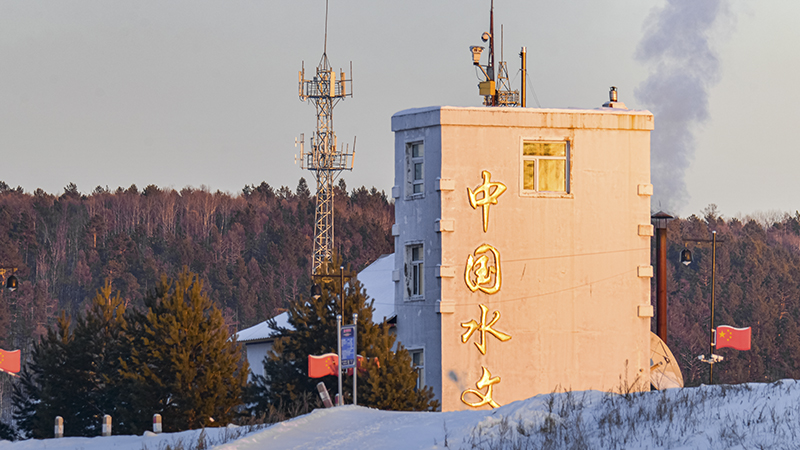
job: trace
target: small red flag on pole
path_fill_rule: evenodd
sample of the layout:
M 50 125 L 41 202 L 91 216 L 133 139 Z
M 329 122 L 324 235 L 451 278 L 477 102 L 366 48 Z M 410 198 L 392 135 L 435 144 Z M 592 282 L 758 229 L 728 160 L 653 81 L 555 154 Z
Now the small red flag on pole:
M 318 378 L 330 375 L 336 375 L 338 367 L 338 356 L 334 353 L 329 353 L 320 356 L 310 355 L 308 357 L 308 373 L 310 378 Z
M 727 325 L 717 326 L 715 335 L 716 349 L 728 347 L 743 351 L 750 350 L 751 346 L 751 328 L 735 328 Z
M 0 349 L 0 370 L 8 372 L 15 374 L 19 372 L 21 365 L 20 358 L 21 350 L 7 351 Z
M 377 367 L 380 368 L 378 357 L 370 358 L 365 358 L 361 355 L 357 355 L 357 365 L 359 373 L 366 373 L 368 370 L 367 366 L 368 362 L 374 361 Z M 353 376 L 353 370 L 354 369 L 350 368 L 345 371 L 348 376 Z
M 338 356 L 334 353 L 329 353 L 319 356 L 309 355 L 308 360 L 308 369 L 309 377 L 314 378 L 318 378 L 330 375 L 336 375 L 336 371 L 338 367 Z M 367 372 L 367 362 L 363 356 L 357 355 L 357 363 L 359 372 L 363 373 Z M 378 369 L 380 365 L 378 357 L 369 358 L 370 362 L 374 361 Z M 352 368 L 347 369 L 347 376 L 352 376 Z

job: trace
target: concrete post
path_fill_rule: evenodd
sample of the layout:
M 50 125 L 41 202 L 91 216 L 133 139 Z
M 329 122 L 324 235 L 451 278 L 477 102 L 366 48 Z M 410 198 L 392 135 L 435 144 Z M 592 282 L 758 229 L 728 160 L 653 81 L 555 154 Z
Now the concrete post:
M 112 420 L 111 416 L 107 414 L 103 416 L 102 431 L 102 436 L 111 436 L 112 432 Z
M 56 416 L 55 420 L 54 429 L 54 438 L 62 438 L 64 433 L 63 418 L 60 416 Z
M 317 389 L 325 407 L 328 408 L 332 407 L 333 405 L 327 389 L 323 381 L 317 384 Z
M 162 431 L 162 418 L 160 414 L 154 414 L 153 417 L 153 432 L 156 433 L 161 433 Z

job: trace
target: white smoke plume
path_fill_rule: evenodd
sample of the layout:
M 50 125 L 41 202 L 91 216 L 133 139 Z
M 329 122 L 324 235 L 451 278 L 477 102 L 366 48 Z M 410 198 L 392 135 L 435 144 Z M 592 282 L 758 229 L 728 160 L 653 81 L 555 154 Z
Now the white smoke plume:
M 667 0 L 666 4 L 653 10 L 646 21 L 643 40 L 639 43 L 635 56 L 636 60 L 648 66 L 650 74 L 646 80 L 635 89 L 634 93 L 638 101 L 655 114 L 655 129 L 651 136 L 651 181 L 654 186 L 653 208 L 676 212 L 688 201 L 689 197 L 684 178 L 686 170 L 695 157 L 695 132 L 709 117 L 709 89 L 720 80 L 720 64 L 717 54 L 709 42 L 714 27 L 730 16 L 725 0 Z

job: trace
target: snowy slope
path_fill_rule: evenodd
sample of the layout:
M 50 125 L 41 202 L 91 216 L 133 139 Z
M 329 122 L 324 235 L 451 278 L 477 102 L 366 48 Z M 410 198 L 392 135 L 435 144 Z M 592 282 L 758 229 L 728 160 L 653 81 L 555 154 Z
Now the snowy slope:
M 733 386 L 708 386 L 624 395 L 588 391 L 542 395 L 493 410 L 435 413 L 379 411 L 361 407 L 349 406 L 321 410 L 250 433 L 239 439 L 213 447 L 220 450 L 290 449 L 460 449 L 562 448 L 617 449 L 708 449 L 797 448 L 800 440 L 800 381 L 784 380 L 770 384 L 748 384 Z M 199 431 L 147 437 L 127 436 L 107 438 L 72 438 L 0 443 L 0 450 L 67 449 L 99 450 L 108 448 L 137 450 L 165 448 L 182 439 L 186 449 L 195 448 Z M 220 433 L 232 432 L 225 429 L 208 429 L 208 442 L 213 445 L 222 442 Z
M 542 395 L 513 403 L 491 411 L 471 411 L 440 413 L 408 413 L 380 411 L 351 406 L 317 411 L 274 426 L 217 448 L 227 450 L 284 449 L 440 449 L 572 448 L 629 449 L 796 448 L 795 439 L 800 440 L 800 383 L 792 379 L 771 384 L 750 384 L 735 386 L 711 386 L 650 392 L 625 396 L 594 391 Z
M 0 450 L 38 450 L 42 449 L 57 450 L 105 450 L 109 449 L 122 450 L 157 450 L 164 449 L 168 446 L 172 448 L 195 449 L 199 443 L 205 442 L 208 449 L 247 433 L 247 428 L 231 426 L 224 428 L 212 428 L 204 430 L 194 430 L 177 433 L 163 433 L 158 435 L 148 432 L 142 436 L 80 437 L 70 437 L 57 439 L 29 440 L 12 442 L 6 441 L 0 441 Z M 69 423 L 65 421 L 65 427 Z

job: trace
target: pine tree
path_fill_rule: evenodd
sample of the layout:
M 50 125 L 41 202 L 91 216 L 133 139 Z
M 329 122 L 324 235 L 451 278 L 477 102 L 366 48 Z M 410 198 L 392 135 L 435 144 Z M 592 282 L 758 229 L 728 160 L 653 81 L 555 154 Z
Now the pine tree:
M 343 323 L 351 323 L 353 313 L 357 313 L 357 352 L 369 361 L 366 374 L 360 374 L 358 378 L 358 405 L 391 410 L 436 410 L 439 406 L 430 387 L 415 390 L 417 373 L 412 369 L 409 352 L 400 344 L 393 352 L 395 340 L 386 323 L 378 324 L 373 323 L 373 301 L 368 298 L 366 291 L 357 279 L 353 278 L 346 282 L 343 308 L 341 302 L 341 276 L 333 275 L 321 282 L 322 294 L 318 299 L 308 298 L 288 306 L 290 328 L 279 327 L 272 323 L 276 338 L 272 351 L 263 361 L 265 376 L 255 376 L 251 388 L 251 412 L 262 413 L 273 407 L 290 413 L 289 406 L 308 398 L 317 398 L 316 385 L 322 380 L 329 389 L 337 385 L 337 377 L 331 376 L 315 379 L 308 377 L 308 356 L 337 352 L 337 332 L 336 315 L 343 311 Z M 352 388 L 352 377 L 345 377 L 345 399 L 349 398 Z M 329 263 L 323 273 L 338 273 L 339 263 Z
M 130 421 L 145 427 L 155 412 L 163 416 L 164 431 L 177 431 L 195 428 L 224 425 L 234 418 L 237 412 L 235 408 L 241 404 L 241 392 L 245 386 L 248 368 L 241 356 L 241 348 L 235 340 L 230 340 L 222 315 L 203 291 L 202 282 L 186 269 L 176 280 L 172 281 L 163 276 L 154 294 L 145 299 L 146 312 L 135 312 L 131 317 L 134 338 L 130 361 L 122 364 L 122 376 L 132 382 L 136 397 L 132 399 Z
M 13 427 L 5 423 L 0 422 L 0 440 L 14 441 L 18 438 L 17 434 L 13 428 Z
M 120 406 L 118 399 L 122 389 L 117 385 L 119 362 L 124 356 L 127 346 L 125 340 L 126 322 L 124 316 L 126 303 L 117 295 L 112 297 L 110 285 L 107 281 L 105 287 L 98 292 L 85 316 L 81 316 L 77 319 L 75 327 L 71 327 L 71 319 L 62 313 L 55 330 L 51 329 L 33 349 L 31 363 L 23 369 L 19 382 L 15 385 L 13 399 L 16 411 L 15 415 L 19 428 L 30 437 L 39 438 L 52 437 L 54 416 L 65 417 L 65 436 L 94 436 L 99 434 L 102 416 L 109 413 L 114 418 Z
M 66 398 L 75 377 L 68 363 L 67 353 L 74 336 L 70 330 L 71 319 L 62 312 L 56 324 L 56 329 L 48 329 L 47 335 L 34 345 L 31 354 L 31 362 L 22 369 L 19 381 L 15 383 L 12 398 L 15 410 L 14 417 L 18 428 L 26 437 L 40 439 L 52 437 L 53 423 L 55 416 L 68 414 L 71 409 L 70 401 Z
M 130 391 L 119 375 L 122 361 L 128 359 L 131 351 L 125 300 L 117 293 L 113 295 L 110 281 L 106 280 L 104 287 L 98 292 L 85 316 L 79 317 L 75 326 L 72 358 L 81 378 L 86 385 L 80 410 L 83 421 L 81 428 L 85 430 L 85 435 L 94 436 L 100 433 L 103 414 L 111 415 L 114 420 L 113 434 L 139 433 L 141 429 L 133 427 L 123 420 L 127 404 L 125 400 Z

